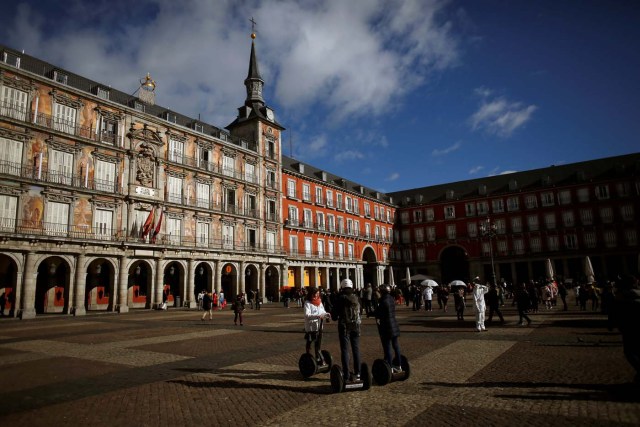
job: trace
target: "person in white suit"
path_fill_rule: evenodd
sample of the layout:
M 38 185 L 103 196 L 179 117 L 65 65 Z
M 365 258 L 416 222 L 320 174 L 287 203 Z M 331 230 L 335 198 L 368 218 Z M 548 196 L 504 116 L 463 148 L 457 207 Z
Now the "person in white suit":
M 489 291 L 489 287 L 479 283 L 479 278 L 477 277 L 474 279 L 473 296 L 476 309 L 476 328 L 478 332 L 486 330 L 485 325 L 485 315 L 486 305 L 484 295 Z

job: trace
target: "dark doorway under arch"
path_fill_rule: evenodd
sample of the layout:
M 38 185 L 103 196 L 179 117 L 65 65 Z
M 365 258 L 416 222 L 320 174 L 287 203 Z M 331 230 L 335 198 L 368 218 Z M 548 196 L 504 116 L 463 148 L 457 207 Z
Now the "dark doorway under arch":
M 469 269 L 468 256 L 465 250 L 458 246 L 450 246 L 442 251 L 440 260 L 441 270 L 441 277 L 442 283 L 448 283 L 454 280 L 462 280 L 466 282 L 469 281 Z
M 366 247 L 363 252 L 362 260 L 367 263 L 363 267 L 363 286 L 369 283 L 376 288 L 379 284 L 380 285 L 377 281 L 377 265 L 378 267 L 375 251 L 370 247 Z

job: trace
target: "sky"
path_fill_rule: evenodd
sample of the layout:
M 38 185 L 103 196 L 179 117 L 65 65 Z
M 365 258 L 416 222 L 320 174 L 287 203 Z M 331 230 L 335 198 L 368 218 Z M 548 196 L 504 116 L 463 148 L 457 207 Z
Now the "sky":
M 20 0 L 4 5 L 0 20 L 0 42 L 80 75 L 132 94 L 148 71 L 157 83 L 155 103 L 222 128 L 233 121 L 246 96 L 243 81 L 247 74 L 253 17 L 257 25 L 255 43 L 266 103 L 276 111 L 276 120 L 286 128 L 282 141 L 283 154 L 384 193 L 632 153 L 640 151 L 640 2 L 633 0 L 600 1 L 580 0 L 449 0 L 190 0 L 86 1 Z

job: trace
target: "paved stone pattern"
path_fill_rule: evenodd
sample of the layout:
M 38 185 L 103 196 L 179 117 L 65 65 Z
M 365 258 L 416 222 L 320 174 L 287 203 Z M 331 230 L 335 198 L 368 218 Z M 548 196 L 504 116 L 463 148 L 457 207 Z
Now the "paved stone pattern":
M 215 312 L 213 321 L 200 321 L 202 313 L 194 310 L 140 311 L 119 315 L 101 313 L 80 317 L 48 316 L 26 321 L 7 319 L 0 320 L 0 426 L 67 426 L 284 425 L 379 426 L 475 425 L 640 425 L 640 389 L 631 383 L 634 373 L 624 359 L 619 333 L 607 331 L 605 318 L 597 313 L 549 310 L 533 315 L 532 327 L 517 327 L 515 310 L 505 307 L 507 322 L 479 333 L 474 330 L 473 310 L 467 310 L 465 322 L 456 320 L 454 313 L 416 311 L 398 306 L 402 352 L 411 360 L 411 378 L 366 391 L 332 394 L 327 373 L 303 381 L 296 364 L 304 349 L 302 308 L 267 304 L 260 311 L 246 310 L 244 326 L 233 326 L 233 314 L 228 310 Z M 363 360 L 370 365 L 382 354 L 374 319 L 364 319 L 361 343 Z M 336 323 L 326 324 L 323 347 L 331 352 L 335 363 L 340 363 Z

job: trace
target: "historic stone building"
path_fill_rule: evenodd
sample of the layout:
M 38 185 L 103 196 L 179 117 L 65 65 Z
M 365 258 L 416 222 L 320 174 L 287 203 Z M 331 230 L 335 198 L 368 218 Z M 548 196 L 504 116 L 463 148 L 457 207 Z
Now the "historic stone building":
M 202 289 L 223 290 L 228 297 L 252 288 L 263 296 L 275 297 L 287 277 L 282 242 L 280 138 L 283 129 L 262 97 L 263 84 L 252 42 L 248 76 L 244 82 L 247 95 L 236 120 L 223 130 L 154 104 L 155 83 L 148 75 L 134 97 L 11 49 L 0 45 L 0 239 L 0 291 L 8 300 L 6 311 L 26 319 L 41 313 L 83 314 L 88 310 L 128 311 L 133 308 L 154 308 L 162 304 L 195 307 L 195 295 Z

